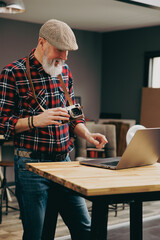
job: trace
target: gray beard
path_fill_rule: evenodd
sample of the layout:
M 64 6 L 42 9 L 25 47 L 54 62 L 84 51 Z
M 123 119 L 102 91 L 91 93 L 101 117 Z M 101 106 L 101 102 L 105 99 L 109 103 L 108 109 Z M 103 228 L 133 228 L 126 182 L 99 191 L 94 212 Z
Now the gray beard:
M 62 73 L 63 67 L 62 69 L 64 62 L 63 60 L 55 59 L 51 62 L 48 61 L 47 56 L 44 55 L 43 57 L 43 61 L 42 65 L 45 72 L 50 75 L 56 77 L 60 74 Z M 55 64 L 56 60 L 60 61 L 59 62 L 59 63 L 56 67 Z

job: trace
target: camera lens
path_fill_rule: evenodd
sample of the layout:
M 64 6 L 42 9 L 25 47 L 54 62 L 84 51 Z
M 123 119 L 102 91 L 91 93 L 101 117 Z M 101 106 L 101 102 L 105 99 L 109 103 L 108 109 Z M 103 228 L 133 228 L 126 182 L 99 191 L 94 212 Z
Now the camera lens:
M 81 110 L 77 108 L 73 108 L 72 111 L 72 112 L 74 115 L 75 116 L 81 115 L 82 113 L 82 111 Z

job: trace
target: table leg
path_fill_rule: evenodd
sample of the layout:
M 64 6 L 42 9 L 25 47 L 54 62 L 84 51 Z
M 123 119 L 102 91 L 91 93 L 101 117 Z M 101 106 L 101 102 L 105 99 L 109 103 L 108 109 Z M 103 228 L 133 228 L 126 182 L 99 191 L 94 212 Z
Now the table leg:
M 108 208 L 107 201 L 103 199 L 104 200 L 98 199 L 97 199 L 93 201 L 92 208 L 92 217 L 91 234 L 91 240 L 106 240 L 107 238 L 107 232 L 108 214 Z
M 2 222 L 2 206 L 3 196 L 3 192 L 1 188 L 0 199 L 0 225 Z
M 142 210 L 142 203 L 143 202 L 139 201 L 134 200 L 136 201 L 131 201 L 130 204 L 130 240 L 142 240 L 143 236 L 143 227 Z

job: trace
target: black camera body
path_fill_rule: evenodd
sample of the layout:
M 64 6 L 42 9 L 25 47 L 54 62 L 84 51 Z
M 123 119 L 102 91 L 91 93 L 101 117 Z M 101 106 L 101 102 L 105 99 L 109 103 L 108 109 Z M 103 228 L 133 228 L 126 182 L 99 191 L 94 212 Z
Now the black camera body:
M 82 109 L 82 105 L 81 107 L 79 103 L 77 104 L 76 104 L 66 107 L 66 111 L 67 109 L 69 116 L 70 114 L 70 121 L 73 121 L 84 117 L 83 110 Z
M 83 110 L 82 109 L 83 107 L 78 103 L 75 104 L 64 108 L 68 111 L 68 113 L 70 116 L 69 121 L 62 121 L 63 124 L 74 121 L 79 119 L 84 118 Z
M 77 104 L 71 105 L 65 108 L 68 112 L 68 113 L 70 116 L 69 122 L 70 121 L 74 121 L 79 119 L 84 118 L 83 110 L 82 109 L 82 105 L 81 107 L 79 103 Z M 66 123 L 69 121 L 62 121 L 62 123 Z

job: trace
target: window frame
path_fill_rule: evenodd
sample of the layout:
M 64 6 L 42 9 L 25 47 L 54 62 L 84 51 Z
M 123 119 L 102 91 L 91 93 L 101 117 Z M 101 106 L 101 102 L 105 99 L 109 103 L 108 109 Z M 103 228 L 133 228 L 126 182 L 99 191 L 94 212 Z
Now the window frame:
M 148 82 L 149 78 L 149 65 L 150 59 L 156 57 L 160 57 L 160 51 L 153 51 L 151 52 L 146 52 L 144 58 L 144 82 L 143 86 L 145 87 L 149 87 L 149 80 Z

